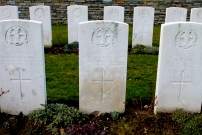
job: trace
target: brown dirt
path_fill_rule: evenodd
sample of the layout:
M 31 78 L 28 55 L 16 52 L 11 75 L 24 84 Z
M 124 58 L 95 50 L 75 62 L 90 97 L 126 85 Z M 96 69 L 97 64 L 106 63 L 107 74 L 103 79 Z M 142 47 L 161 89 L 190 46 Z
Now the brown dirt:
M 141 110 L 139 109 L 140 105 L 135 103 L 134 100 L 127 103 L 126 104 L 126 109 L 124 114 L 120 114 L 119 119 L 117 120 L 112 120 L 111 114 L 109 113 L 108 113 L 104 115 L 97 112 L 95 112 L 87 116 L 86 121 L 82 122 L 82 124 L 76 123 L 74 123 L 74 131 L 79 130 L 83 131 L 83 133 L 79 132 L 75 132 L 74 135 L 81 133 L 82 135 L 86 131 L 85 135 L 86 134 L 93 135 L 97 133 L 99 134 L 103 134 L 118 135 L 116 134 L 124 135 L 122 134 L 128 135 L 132 135 L 136 134 L 143 135 L 141 134 L 154 135 L 176 135 L 181 133 L 182 132 L 179 125 L 175 122 L 172 119 L 171 114 L 167 113 L 155 115 L 153 113 L 153 109 L 151 113 L 150 111 L 145 109 Z M 23 116 L 23 114 L 22 113 L 17 116 L 9 115 L 4 113 L 0 113 L 0 135 L 25 135 L 25 134 L 29 135 L 36 134 L 46 135 L 50 135 L 52 134 L 49 130 L 48 132 L 46 125 L 43 125 L 36 129 L 36 126 L 33 121 L 30 121 L 27 116 Z M 97 128 L 94 133 L 87 132 L 85 128 L 84 130 L 84 125 L 90 124 L 91 125 L 91 127 L 93 122 L 94 124 L 94 128 Z M 72 126 L 68 127 L 62 127 L 65 133 L 66 131 L 67 134 L 68 129 Z M 79 102 L 75 102 L 75 107 L 77 107 L 78 103 Z M 58 128 L 58 134 L 60 129 L 61 128 Z M 99 130 L 100 132 L 97 131 Z

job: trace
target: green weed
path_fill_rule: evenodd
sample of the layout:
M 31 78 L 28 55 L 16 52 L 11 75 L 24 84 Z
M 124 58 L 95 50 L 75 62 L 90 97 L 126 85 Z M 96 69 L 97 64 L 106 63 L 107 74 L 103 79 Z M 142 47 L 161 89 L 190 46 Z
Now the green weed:
M 183 111 L 185 110 L 179 109 L 181 110 L 177 110 L 172 113 L 172 119 L 178 123 L 179 123 L 182 129 L 184 135 L 198 135 L 202 134 L 202 115 L 200 114 L 194 114 L 187 112 Z
M 73 123 L 73 120 L 78 119 L 83 119 L 86 117 L 80 111 L 73 107 L 68 107 L 67 105 L 63 104 L 49 104 L 45 105 L 41 105 L 44 106 L 44 109 L 38 109 L 31 112 L 28 117 L 29 117 L 30 120 L 34 121 L 36 126 L 39 127 L 37 126 L 47 125 L 47 129 L 51 131 L 52 133 L 57 135 L 58 133 L 58 128 L 63 127 L 69 126 L 69 125 Z
M 114 112 L 111 113 L 112 120 L 117 120 L 119 117 L 119 112 L 114 111 Z

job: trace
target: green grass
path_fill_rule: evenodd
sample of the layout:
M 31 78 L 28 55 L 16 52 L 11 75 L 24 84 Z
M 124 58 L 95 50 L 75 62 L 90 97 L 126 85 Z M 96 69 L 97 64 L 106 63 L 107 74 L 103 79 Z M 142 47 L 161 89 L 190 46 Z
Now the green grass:
M 78 101 L 79 89 L 79 78 L 78 59 L 78 55 L 67 54 L 55 55 L 51 54 L 47 54 L 45 55 L 46 61 L 46 71 L 47 91 L 48 101 L 53 102 L 65 102 L 69 100 L 71 100 Z M 151 99 L 149 94 L 150 90 L 148 84 L 151 80 L 155 84 L 156 80 L 156 76 L 157 62 L 158 56 L 156 55 L 129 55 L 128 58 L 127 82 L 126 95 L 126 99 L 129 100 L 133 98 L 137 98 L 142 97 L 144 101 L 148 101 Z M 153 85 L 153 90 L 155 87 L 155 85 Z
M 52 41 L 53 45 L 66 45 L 68 42 L 68 37 L 67 30 L 68 32 L 67 25 L 52 25 Z
M 67 36 L 67 32 L 68 30 L 67 25 L 53 25 L 52 28 L 53 41 L 53 45 L 61 45 L 59 44 L 66 45 L 68 42 Z M 160 26 L 154 26 L 153 39 L 153 46 L 159 46 L 160 29 Z M 129 47 L 132 47 L 132 27 L 130 24 L 129 29 L 129 36 L 128 43 Z
M 45 54 L 46 64 L 46 71 L 47 97 L 49 102 L 66 102 L 70 100 L 78 101 L 79 97 L 79 82 L 78 55 L 66 54 L 55 55 L 51 54 Z M 154 83 L 153 90 L 155 89 L 156 77 L 158 55 L 135 55 L 129 54 L 128 57 L 127 81 L 126 94 L 126 99 L 129 100 L 134 98 L 138 98 L 143 97 L 143 101 L 147 102 L 147 101 L 151 100 L 150 95 L 150 88 L 148 84 L 151 80 Z M 53 25 L 52 29 L 53 33 L 53 45 L 63 44 L 63 45 L 67 44 L 67 25 Z M 160 29 L 160 26 L 154 26 L 153 46 L 158 46 Z M 132 26 L 130 26 L 129 30 L 129 45 L 131 45 L 132 35 Z
M 78 55 L 63 54 L 59 55 L 46 54 L 45 56 L 46 60 L 46 73 L 47 95 L 48 101 L 54 102 L 61 101 L 74 100 L 78 100 L 79 90 L 79 82 L 78 63 Z

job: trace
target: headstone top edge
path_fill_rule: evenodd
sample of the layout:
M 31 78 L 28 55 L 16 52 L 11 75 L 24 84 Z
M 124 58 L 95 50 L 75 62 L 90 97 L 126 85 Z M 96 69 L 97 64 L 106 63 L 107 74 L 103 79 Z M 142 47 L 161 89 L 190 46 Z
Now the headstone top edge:
M 67 8 L 71 8 L 78 7 L 83 7 L 88 8 L 88 6 L 82 5 L 70 5 L 72 6 L 67 6 Z
M 38 21 L 30 20 L 16 19 L 13 19 L 9 20 L 4 20 L 0 21 L 0 23 L 7 22 L 30 22 L 34 23 L 43 24 L 42 22 Z
M 155 8 L 148 6 L 137 6 L 139 7 L 134 7 L 134 9 L 140 9 L 145 8 L 150 9 L 148 8 L 152 9 L 156 9 Z
M 5 5 L 4 6 L 0 6 L 1 7 L 17 7 L 17 6 Z
M 50 6 L 36 5 L 38 6 L 32 6 L 28 8 L 50 8 Z
M 193 24 L 191 25 L 196 24 L 201 25 L 201 23 L 193 22 L 185 22 L 181 21 L 183 22 L 171 22 L 163 24 L 161 25 L 163 26 L 176 25 L 184 25 Z
M 200 8 L 190 8 L 193 9 L 202 9 L 202 7 L 198 7 Z
M 79 25 L 85 24 L 96 23 L 113 23 L 118 24 L 129 25 L 126 23 L 121 22 L 117 21 L 105 20 L 97 20 L 95 21 L 87 21 L 79 23 Z
M 178 9 L 183 10 L 187 10 L 187 8 L 179 7 L 169 7 L 165 9 Z
M 104 6 L 104 8 L 123 8 L 124 10 L 124 7 L 122 6 Z

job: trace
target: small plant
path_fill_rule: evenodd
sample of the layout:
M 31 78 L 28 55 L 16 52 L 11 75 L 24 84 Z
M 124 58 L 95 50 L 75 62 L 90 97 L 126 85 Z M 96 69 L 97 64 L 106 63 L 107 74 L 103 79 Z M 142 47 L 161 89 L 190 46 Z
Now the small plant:
M 4 129 L 10 129 L 13 125 L 17 123 L 17 119 L 13 116 L 14 117 L 10 117 L 5 123 L 4 121 L 3 127 L 4 125 Z
M 158 55 L 159 49 L 159 47 L 152 47 L 141 45 L 137 45 L 133 48 L 132 49 L 132 53 L 135 54 L 147 54 Z
M 183 132 L 184 135 L 197 135 L 202 134 L 202 115 L 200 114 L 193 114 L 183 111 L 185 110 L 180 109 L 173 112 L 172 117 L 173 120 L 180 124 L 181 128 L 182 128 Z
M 44 106 L 44 109 L 39 109 L 32 111 L 29 115 L 29 119 L 34 121 L 35 123 L 35 125 L 40 126 L 44 124 L 47 125 L 47 129 L 51 131 L 53 135 L 54 134 L 57 135 L 58 133 L 58 128 L 63 127 L 65 127 L 73 123 L 74 120 L 83 119 L 85 119 L 85 115 L 83 115 L 80 111 L 73 107 L 68 107 L 67 105 L 63 104 L 48 104 L 44 105 L 41 106 Z
M 65 53 L 78 53 L 79 43 L 75 41 L 76 42 L 73 42 L 67 45 L 65 45 L 63 49 Z
M 114 111 L 114 112 L 111 113 L 112 120 L 117 120 L 119 117 L 119 112 Z
M 0 96 L 2 96 L 2 95 L 7 93 L 11 90 L 10 89 L 6 91 L 2 90 L 2 88 L 0 88 Z

